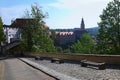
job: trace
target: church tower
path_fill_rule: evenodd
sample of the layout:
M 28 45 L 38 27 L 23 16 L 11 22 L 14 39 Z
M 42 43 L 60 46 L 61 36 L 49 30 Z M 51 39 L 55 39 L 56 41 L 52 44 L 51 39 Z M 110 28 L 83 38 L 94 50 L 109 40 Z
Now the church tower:
M 84 19 L 82 17 L 81 24 L 81 30 L 85 30 L 85 28 Z
M 86 33 L 88 31 L 85 30 L 85 26 L 84 19 L 82 18 L 80 26 L 80 29 L 75 30 L 74 33 L 76 37 L 76 41 L 81 38 L 82 34 Z

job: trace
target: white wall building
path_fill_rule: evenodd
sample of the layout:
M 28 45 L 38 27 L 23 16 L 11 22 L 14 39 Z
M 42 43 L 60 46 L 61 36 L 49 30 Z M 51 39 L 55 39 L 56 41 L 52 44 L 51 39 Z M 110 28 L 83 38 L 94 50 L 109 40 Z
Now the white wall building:
M 7 44 L 8 43 L 9 43 L 17 39 L 20 39 L 21 37 L 21 33 L 19 28 L 13 28 L 9 26 L 4 25 L 4 32 Z
M 23 18 L 17 18 L 16 20 L 12 21 L 11 25 L 3 25 L 4 29 L 4 31 L 6 38 L 6 42 L 9 43 L 12 41 L 17 40 L 15 39 L 20 39 L 21 37 L 21 29 L 25 27 L 27 25 L 32 23 L 33 22 L 34 24 L 34 19 L 28 18 L 29 19 Z M 42 23 L 43 27 L 46 27 L 44 28 L 49 29 L 46 25 Z

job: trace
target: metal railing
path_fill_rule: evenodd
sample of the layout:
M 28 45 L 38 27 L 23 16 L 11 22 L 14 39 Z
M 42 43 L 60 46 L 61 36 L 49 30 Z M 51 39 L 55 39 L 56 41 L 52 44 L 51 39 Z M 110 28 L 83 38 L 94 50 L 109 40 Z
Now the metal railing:
M 14 41 L 5 45 L 0 48 L 2 48 L 2 52 L 4 52 L 10 49 L 19 45 L 20 45 L 20 40 L 15 40 L 17 41 Z

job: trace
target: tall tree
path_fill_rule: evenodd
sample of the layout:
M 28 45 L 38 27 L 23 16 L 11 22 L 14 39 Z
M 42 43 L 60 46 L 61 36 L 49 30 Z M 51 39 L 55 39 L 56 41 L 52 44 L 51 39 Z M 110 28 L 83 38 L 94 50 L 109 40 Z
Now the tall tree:
M 0 46 L 1 44 L 1 43 L 4 39 L 4 34 L 3 29 L 3 25 L 1 17 L 0 18 Z
M 85 33 L 81 36 L 80 40 L 76 41 L 78 42 L 76 43 L 72 46 L 74 52 L 77 53 L 88 53 L 89 54 L 94 52 L 95 51 L 94 46 L 95 48 L 95 43 L 91 36 L 89 34 Z
M 118 0 L 114 0 L 110 2 L 109 2 L 106 8 L 107 9 L 104 9 L 102 14 L 100 15 L 101 21 L 99 24 L 100 30 L 99 28 L 99 33 L 97 37 L 98 41 L 98 48 L 97 48 L 99 51 L 99 53 L 104 53 L 102 54 L 106 53 L 110 54 L 111 53 L 120 53 L 120 1 Z
M 23 34 L 24 38 L 23 39 L 24 44 L 29 43 L 31 44 L 27 44 L 28 46 L 31 45 L 32 51 L 47 52 L 54 52 L 55 50 L 55 48 L 52 41 L 49 36 L 48 28 L 45 24 L 43 20 L 45 17 L 46 19 L 46 15 L 44 14 L 43 13 L 41 9 L 41 7 L 40 7 L 36 4 L 34 5 L 31 6 L 31 11 L 30 13 L 27 9 L 25 15 L 26 18 L 32 18 L 33 20 L 33 21 L 27 24 L 25 28 L 28 28 L 23 30 Z M 24 41 L 26 41 L 25 43 Z

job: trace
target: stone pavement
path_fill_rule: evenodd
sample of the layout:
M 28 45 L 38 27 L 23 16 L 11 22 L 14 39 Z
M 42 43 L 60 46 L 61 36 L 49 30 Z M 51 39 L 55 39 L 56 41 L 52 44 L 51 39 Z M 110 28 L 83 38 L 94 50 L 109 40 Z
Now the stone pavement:
M 51 74 L 50 75 L 55 77 L 59 79 L 60 80 L 80 80 L 82 79 L 77 79 L 73 77 L 66 75 L 62 73 L 56 72 L 56 71 L 49 68 L 47 68 L 43 65 L 39 65 L 39 64 L 24 58 L 21 58 L 21 60 L 22 60 L 28 64 L 34 67 L 36 67 L 36 68 L 41 70 L 47 73 L 47 74 Z
M 10 59 L 2 60 L 2 64 L 4 65 L 4 68 L 2 72 L 4 72 L 2 79 L 0 79 L 1 80 L 57 80 L 55 78 L 51 77 L 40 71 L 31 67 L 18 59 L 14 58 L 12 58 Z
M 4 66 L 2 61 L 0 61 L 0 80 L 4 79 L 3 78 L 3 72 Z
M 49 59 L 40 60 L 36 60 L 33 58 L 24 58 L 31 61 L 40 66 L 43 66 L 49 69 L 50 70 L 54 70 L 56 72 L 69 76 L 73 78 L 75 78 L 79 80 L 120 80 L 120 65 L 113 65 L 107 64 L 106 67 L 108 67 L 104 70 L 98 70 L 97 67 L 90 66 L 86 67 L 81 67 L 81 66 L 80 62 L 65 60 L 65 63 L 61 64 L 51 63 L 51 60 Z

